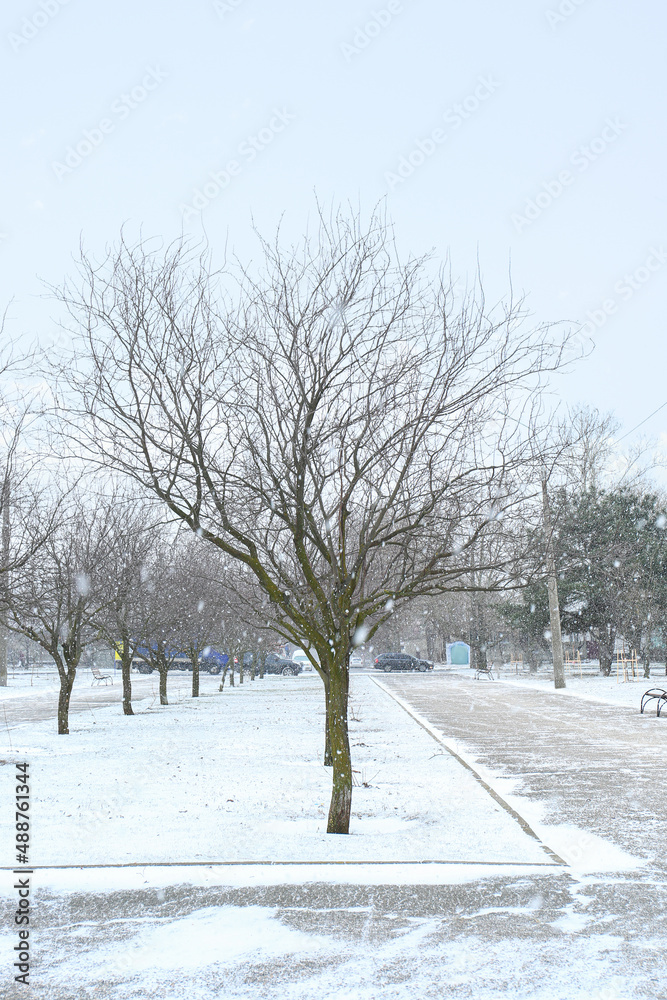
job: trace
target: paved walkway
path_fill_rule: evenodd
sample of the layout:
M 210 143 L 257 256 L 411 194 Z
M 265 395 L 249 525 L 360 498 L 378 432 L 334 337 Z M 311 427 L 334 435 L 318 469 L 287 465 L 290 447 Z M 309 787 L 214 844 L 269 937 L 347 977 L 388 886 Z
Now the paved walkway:
M 617 707 L 499 682 L 466 680 L 452 675 L 392 676 L 382 679 L 382 683 L 405 700 L 435 727 L 458 741 L 487 768 L 516 780 L 516 793 L 546 803 L 545 824 L 572 824 L 611 842 L 636 857 L 662 865 L 667 841 L 667 719 L 640 713 L 638 708 Z

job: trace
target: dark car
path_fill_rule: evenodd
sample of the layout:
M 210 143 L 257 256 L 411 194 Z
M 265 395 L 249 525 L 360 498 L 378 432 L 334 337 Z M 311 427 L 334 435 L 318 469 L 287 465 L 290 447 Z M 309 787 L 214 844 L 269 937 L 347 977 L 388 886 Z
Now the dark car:
M 410 670 L 424 672 L 432 668 L 428 661 L 418 659 L 410 654 L 404 653 L 384 653 L 376 657 L 374 664 L 375 668 L 390 672 L 394 670 Z
M 434 668 L 434 662 L 423 659 L 418 659 L 419 663 L 424 665 L 426 670 L 433 670 Z M 421 666 L 419 669 L 421 670 Z
M 290 659 L 282 657 L 275 653 L 268 653 L 264 661 L 264 672 L 271 674 L 281 674 L 284 676 L 301 674 L 303 668 L 301 664 Z

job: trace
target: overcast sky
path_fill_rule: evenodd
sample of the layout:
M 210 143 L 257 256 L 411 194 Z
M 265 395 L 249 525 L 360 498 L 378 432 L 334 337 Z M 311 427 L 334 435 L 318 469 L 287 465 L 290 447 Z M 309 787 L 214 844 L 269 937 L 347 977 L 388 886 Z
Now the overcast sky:
M 507 291 L 510 266 L 514 288 L 525 290 L 537 321 L 564 320 L 586 325 L 596 346 L 591 356 L 556 384 L 564 399 L 615 410 L 627 431 L 667 400 L 664 303 L 667 290 L 667 188 L 665 184 L 665 6 L 654 0 L 513 0 L 409 0 L 372 3 L 247 0 L 113 0 L 7 0 L 2 9 L 3 175 L 0 227 L 1 306 L 10 301 L 10 331 L 49 342 L 54 305 L 42 296 L 41 280 L 58 284 L 69 271 L 81 237 L 96 252 L 117 237 L 121 225 L 148 235 L 206 234 L 219 255 L 226 243 L 244 256 L 252 252 L 251 219 L 269 234 L 284 211 L 291 231 L 302 231 L 313 209 L 313 191 L 325 204 L 350 201 L 368 211 L 385 196 L 404 252 L 449 254 L 455 275 L 472 275 L 478 258 L 491 297 Z M 667 406 L 641 429 L 667 440 Z

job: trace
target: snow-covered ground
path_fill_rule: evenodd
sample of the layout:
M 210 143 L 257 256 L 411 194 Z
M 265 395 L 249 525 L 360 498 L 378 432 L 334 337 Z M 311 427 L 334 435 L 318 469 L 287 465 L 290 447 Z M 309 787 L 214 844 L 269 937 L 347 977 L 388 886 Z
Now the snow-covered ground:
M 0 701 L 7 701 L 32 697 L 39 697 L 49 692 L 54 695 L 54 705 L 57 701 L 59 686 L 59 679 L 56 667 L 41 666 L 32 670 L 10 670 L 7 687 L 0 687 Z M 101 673 L 109 676 L 114 684 L 94 683 L 90 667 L 78 667 L 73 692 L 96 690 L 100 688 L 116 686 L 120 691 L 122 681 L 120 669 L 101 668 Z M 179 693 L 191 689 L 191 674 L 186 671 L 170 671 L 169 680 L 169 689 Z M 146 675 L 132 673 L 132 681 L 140 696 L 144 696 L 145 688 L 140 685 L 150 676 L 157 692 L 158 674 Z M 205 673 L 201 676 L 209 678 Z
M 603 677 L 594 663 L 586 663 L 580 673 L 577 667 L 566 668 L 566 688 L 559 693 L 565 696 L 572 696 L 595 702 L 639 708 L 642 694 L 650 688 L 663 688 L 667 690 L 667 681 L 664 664 L 652 664 L 650 679 L 643 678 L 643 668 L 637 669 L 635 678 L 629 670 L 626 677 L 614 667 L 611 676 Z M 546 692 L 554 690 L 553 674 L 549 671 L 541 669 L 536 675 L 525 672 L 517 674 L 507 666 L 500 668 L 494 665 L 495 681 Z M 468 667 L 447 667 L 440 668 L 442 672 L 470 680 L 474 678 L 474 672 Z M 485 677 L 478 683 L 489 683 Z
M 37 865 L 88 865 L 133 862 L 428 861 L 545 863 L 551 860 L 506 811 L 493 801 L 469 772 L 412 721 L 367 675 L 352 680 L 351 736 L 355 773 L 351 837 L 330 837 L 326 832 L 331 776 L 322 765 L 324 711 L 321 681 L 317 675 L 295 677 L 266 677 L 216 694 L 214 678 L 206 678 L 204 697 L 165 707 L 141 701 L 136 717 L 123 717 L 115 705 L 72 717 L 69 737 L 56 736 L 52 720 L 15 731 L 10 759 L 30 761 L 32 780 L 32 864 Z M 12 833 L 11 816 L 7 813 L 0 827 L 0 856 L 9 856 Z M 14 780 L 9 768 L 2 768 L 5 801 Z
M 609 677 L 605 677 L 599 674 L 580 677 L 576 674 L 566 677 L 566 687 L 560 694 L 576 697 L 595 702 L 639 708 L 643 692 L 651 688 L 663 688 L 667 691 L 667 677 L 665 677 L 663 667 L 663 677 L 653 672 L 650 679 L 629 676 L 628 680 L 618 679 L 615 674 Z M 515 678 L 501 674 L 500 678 L 503 683 L 533 688 L 537 690 L 554 690 L 552 678 L 542 677 L 535 678 L 525 677 Z M 653 702 L 653 711 L 655 711 L 655 702 Z
M 21 697 L 27 697 L 42 694 L 48 691 L 54 691 L 57 697 L 58 685 L 58 675 L 55 668 L 38 667 L 33 670 L 10 670 L 7 687 L 0 687 L 0 701 Z
M 570 869 L 559 864 L 445 747 L 469 761 L 499 793 L 526 816 L 527 797 L 513 794 L 512 781 L 470 752 L 464 742 L 395 701 L 397 676 L 352 675 L 351 736 L 355 773 L 351 837 L 325 834 L 331 772 L 321 766 L 324 714 L 319 677 L 269 677 L 219 692 L 217 678 L 202 677 L 202 698 L 188 698 L 188 676 L 170 678 L 171 705 L 160 707 L 150 695 L 136 703 L 137 716 L 126 719 L 116 703 L 71 716 L 71 735 L 57 737 L 52 719 L 6 731 L 0 754 L 0 794 L 3 804 L 13 797 L 14 761 L 29 760 L 32 786 L 32 864 L 66 866 L 34 871 L 33 1000 L 154 1000 L 235 1000 L 248 997 L 270 1000 L 411 1000 L 424 997 L 473 1000 L 620 1000 L 662 996 L 659 964 L 665 941 L 657 916 L 666 906 L 665 892 L 653 872 L 633 870 L 634 859 L 586 830 L 577 830 L 584 862 Z M 12 876 L 6 871 L 7 918 L 0 933 L 0 962 L 9 1000 L 29 994 L 6 975 L 16 940 L 11 928 Z M 445 678 L 418 676 L 400 679 L 408 699 L 423 689 L 437 707 L 453 699 Z M 524 680 L 464 683 L 476 719 L 486 692 L 511 694 Z M 12 814 L 3 809 L 0 831 L 0 864 L 12 865 Z M 582 680 L 580 697 L 598 699 L 614 689 L 610 678 L 589 693 Z M 551 684 L 538 678 L 529 698 L 551 702 Z M 539 802 L 533 801 L 529 819 L 541 834 Z M 487 730 L 492 747 L 495 719 L 508 718 L 490 711 Z M 544 841 L 553 848 L 554 827 L 544 827 Z M 573 679 L 567 697 L 578 696 Z

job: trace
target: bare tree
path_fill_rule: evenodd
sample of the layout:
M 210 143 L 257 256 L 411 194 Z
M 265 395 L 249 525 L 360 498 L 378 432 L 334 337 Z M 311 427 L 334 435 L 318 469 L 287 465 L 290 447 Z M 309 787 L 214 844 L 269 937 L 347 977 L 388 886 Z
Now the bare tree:
M 600 488 L 608 476 L 614 453 L 614 440 L 619 428 L 618 421 L 610 414 L 600 414 L 596 409 L 586 406 L 571 409 L 561 435 L 564 440 L 566 462 L 563 471 L 573 489 L 587 490 Z
M 179 629 L 181 610 L 175 543 L 173 538 L 153 547 L 150 559 L 144 563 L 141 592 L 136 607 L 138 628 L 133 645 L 135 659 L 143 661 L 150 670 L 156 670 L 159 675 L 159 696 L 161 705 L 168 706 L 168 675 L 184 652 L 179 646 L 182 636 Z
M 208 647 L 220 646 L 223 634 L 223 618 L 229 603 L 223 579 L 222 554 L 189 533 L 179 535 L 173 551 L 174 571 L 170 580 L 170 596 L 174 605 L 176 641 L 182 651 L 188 655 L 192 668 L 192 697 L 199 697 L 200 659 Z
M 83 255 L 79 287 L 68 283 L 61 293 L 79 332 L 74 355 L 63 360 L 59 390 L 79 441 L 92 459 L 122 469 L 205 539 L 248 568 L 268 602 L 267 617 L 279 635 L 317 653 L 327 706 L 327 733 L 333 776 L 328 832 L 348 833 L 352 776 L 347 724 L 350 649 L 368 639 L 395 608 L 420 595 L 471 587 L 468 552 L 486 533 L 508 523 L 523 495 L 520 479 L 534 431 L 533 407 L 545 375 L 563 363 L 563 340 L 547 327 L 529 328 L 523 304 L 512 299 L 489 310 L 479 286 L 458 295 L 455 285 L 426 259 L 400 262 L 385 220 L 374 215 L 367 227 L 341 213 L 329 221 L 320 214 L 318 231 L 293 249 L 262 241 L 262 268 L 210 277 L 207 259 L 192 259 L 182 244 L 162 249 L 122 243 L 100 264 Z M 494 549 L 488 563 L 475 567 L 489 586 L 499 586 L 518 569 L 513 554 Z
M 61 493 L 55 501 L 43 469 L 39 468 L 39 461 L 33 457 L 25 459 L 10 450 L 6 455 L 6 462 L 0 482 L 0 686 L 7 686 L 7 648 L 8 610 L 12 602 L 12 588 L 30 562 L 51 536 L 61 519 L 61 507 L 64 501 Z
M 45 541 L 54 525 L 59 510 L 45 501 L 44 473 L 34 432 L 40 409 L 34 393 L 29 393 L 20 383 L 32 366 L 32 354 L 19 352 L 4 332 L 5 316 L 0 318 L 0 686 L 7 686 L 7 609 L 12 573 L 22 567 Z
M 68 516 L 61 516 L 60 522 L 41 546 L 38 553 L 25 562 L 22 572 L 15 579 L 8 598 L 8 619 L 10 628 L 38 643 L 53 659 L 57 667 L 60 683 L 57 720 L 58 734 L 68 734 L 69 705 L 77 668 L 84 648 L 98 637 L 98 621 L 106 594 L 104 582 L 110 548 L 109 523 L 110 508 L 101 504 L 84 503 L 80 497 L 69 504 Z
M 119 495 L 112 487 L 109 492 L 109 517 L 107 528 L 110 543 L 103 582 L 106 597 L 100 607 L 99 617 L 96 622 L 99 632 L 120 657 L 123 692 L 123 714 L 133 716 L 132 701 L 131 667 L 145 621 L 141 614 L 143 591 L 147 562 L 159 541 L 161 526 L 156 517 L 155 511 L 135 497 Z
M 229 656 L 230 686 L 234 685 L 235 664 L 238 664 L 239 683 L 243 685 L 246 661 L 253 681 L 259 666 L 260 678 L 264 676 L 264 656 L 280 638 L 271 627 L 272 614 L 269 610 L 267 619 L 266 597 L 245 570 L 244 566 L 226 560 L 222 565 L 220 601 L 217 606 L 220 622 L 221 646 Z M 220 690 L 224 686 L 224 678 Z

